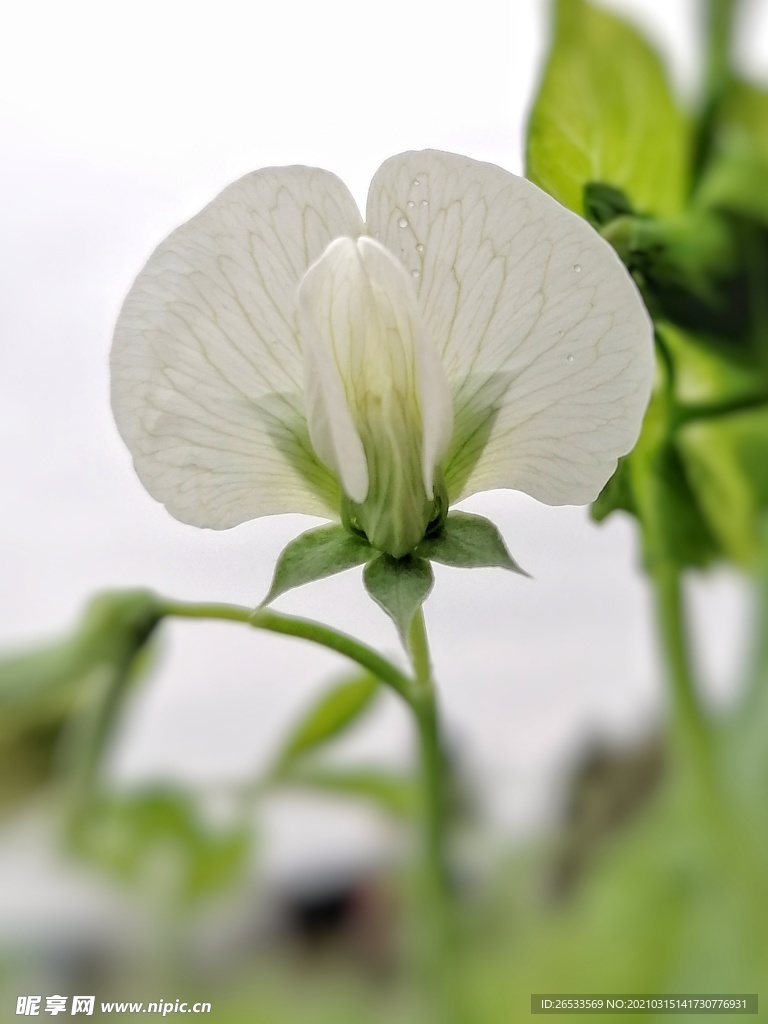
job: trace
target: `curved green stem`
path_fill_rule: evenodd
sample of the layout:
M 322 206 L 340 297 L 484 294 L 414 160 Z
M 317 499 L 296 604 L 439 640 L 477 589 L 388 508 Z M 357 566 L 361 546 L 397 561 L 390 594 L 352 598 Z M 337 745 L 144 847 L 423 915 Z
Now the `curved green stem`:
M 430 930 L 429 941 L 439 1023 L 445 1024 L 455 1018 L 458 1011 L 452 995 L 453 983 L 448 965 L 452 943 L 452 930 L 449 907 L 449 888 L 445 854 L 447 817 L 446 806 L 445 764 L 439 731 L 436 696 L 433 684 L 428 644 L 422 611 L 418 610 L 411 627 L 408 646 L 415 678 L 411 679 L 375 650 L 347 635 L 315 621 L 281 614 L 262 608 L 255 610 L 229 604 L 196 604 L 160 599 L 158 605 L 162 616 L 239 622 L 260 629 L 305 639 L 342 654 L 354 661 L 396 690 L 413 711 L 419 734 L 424 797 L 425 851 L 424 889 L 427 900 L 426 923 Z
M 337 652 L 356 662 L 394 689 L 410 704 L 413 686 L 412 681 L 391 662 L 370 647 L 339 631 L 315 621 L 274 612 L 263 608 L 254 610 L 240 606 L 224 604 L 197 604 L 167 600 L 160 600 L 162 615 L 185 618 L 207 619 L 240 622 L 258 629 L 304 639 Z

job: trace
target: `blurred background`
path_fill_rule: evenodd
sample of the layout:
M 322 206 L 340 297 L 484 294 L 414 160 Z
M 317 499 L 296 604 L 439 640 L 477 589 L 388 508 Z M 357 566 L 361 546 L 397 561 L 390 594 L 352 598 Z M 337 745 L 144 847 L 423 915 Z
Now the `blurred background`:
M 279 550 L 316 520 L 295 516 L 256 521 L 223 533 L 197 530 L 174 521 L 139 485 L 109 409 L 108 356 L 113 325 L 130 283 L 155 245 L 232 180 L 259 166 L 303 163 L 331 169 L 348 184 L 362 208 L 372 174 L 387 156 L 413 147 L 452 150 L 522 173 L 525 125 L 548 42 L 545 0 L 482 0 L 450 10 L 440 3 L 304 3 L 47 2 L 10 5 L 0 46 L 0 480 L 0 645 L 8 653 L 70 635 L 94 592 L 143 586 L 182 599 L 256 604 L 265 595 Z M 220 1021 L 422 1020 L 409 958 L 408 863 L 413 841 L 414 738 L 406 715 L 389 693 L 377 693 L 358 719 L 318 746 L 326 779 L 265 783 L 289 736 L 332 683 L 351 677 L 349 666 L 326 651 L 226 624 L 172 622 L 158 631 L 103 754 L 103 801 L 74 827 L 51 766 L 65 765 L 87 724 L 61 730 L 72 708 L 89 704 L 75 685 L 35 718 L 0 728 L 0 991 L 9 1016 L 23 993 L 94 992 L 105 999 L 208 999 Z M 675 951 L 705 931 L 737 929 L 756 954 L 765 935 L 735 914 L 639 924 L 637 880 L 656 857 L 673 866 L 671 889 L 655 896 L 666 908 L 688 884 L 686 836 L 659 854 L 663 823 L 632 831 L 664 783 L 666 698 L 634 522 L 622 513 L 597 526 L 583 509 L 547 508 L 520 494 L 496 492 L 471 498 L 462 507 L 491 517 L 532 580 L 484 569 L 464 574 L 439 566 L 426 611 L 454 780 L 457 879 L 476 953 L 467 970 L 469 1021 L 515 1020 L 528 1011 L 532 991 L 590 991 L 610 982 L 638 992 L 702 987 L 723 950 L 716 943 L 689 960 Z M 754 625 L 749 580 L 720 566 L 686 578 L 704 703 L 718 717 L 735 713 L 746 691 Z M 357 569 L 280 598 L 278 608 L 328 622 L 399 658 L 396 631 L 364 594 Z M 681 97 L 692 97 L 698 77 L 697 4 L 694 0 L 606 0 L 604 5 L 639 24 L 664 56 Z M 758 78 L 768 70 L 768 3 L 753 0 L 735 41 L 739 67 Z M 756 992 L 759 979 L 736 953 L 722 980 Z M 727 869 L 709 866 L 702 888 L 715 890 Z

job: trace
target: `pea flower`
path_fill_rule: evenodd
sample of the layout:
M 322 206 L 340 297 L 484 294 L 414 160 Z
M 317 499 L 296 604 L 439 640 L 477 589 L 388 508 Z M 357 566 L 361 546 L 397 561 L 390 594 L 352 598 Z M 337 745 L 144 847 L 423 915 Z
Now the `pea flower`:
M 448 153 L 424 150 L 387 159 L 371 183 L 365 222 L 344 183 L 326 171 L 299 166 L 255 171 L 231 185 L 158 247 L 131 289 L 119 318 L 112 355 L 112 399 L 116 422 L 146 489 L 180 521 L 219 530 L 274 513 L 299 512 L 343 520 L 377 549 L 399 559 L 413 550 L 444 518 L 448 505 L 482 489 L 515 488 L 551 505 L 586 503 L 593 500 L 636 440 L 650 392 L 653 362 L 651 325 L 635 287 L 611 248 L 590 226 L 528 182 L 495 166 Z

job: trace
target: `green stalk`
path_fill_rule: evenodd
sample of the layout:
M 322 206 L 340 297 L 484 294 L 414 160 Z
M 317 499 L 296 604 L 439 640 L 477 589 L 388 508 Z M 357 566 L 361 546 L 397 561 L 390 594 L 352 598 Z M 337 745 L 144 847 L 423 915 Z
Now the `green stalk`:
M 426 817 L 426 857 L 431 884 L 440 905 L 438 909 L 441 917 L 445 916 L 444 909 L 447 904 L 448 882 L 445 858 L 446 806 L 443 750 L 439 733 L 436 696 L 432 678 L 429 652 L 423 613 L 420 609 L 415 616 L 410 630 L 409 644 L 416 680 L 412 703 L 419 733 L 424 786 L 424 797 Z
M 681 572 L 677 566 L 661 562 L 653 567 L 651 574 L 655 595 L 657 625 L 672 706 L 672 719 L 679 749 L 686 763 L 691 766 L 706 790 L 710 792 L 715 782 L 712 743 L 709 726 L 701 708 L 691 659 L 688 625 L 683 602 Z
M 420 609 L 414 618 L 409 635 L 409 650 L 415 677 L 411 679 L 373 649 L 349 636 L 317 622 L 281 614 L 262 608 L 255 610 L 229 604 L 195 604 L 159 599 L 159 611 L 164 616 L 238 622 L 260 629 L 305 639 L 345 655 L 389 685 L 404 699 L 413 712 L 419 736 L 424 801 L 424 866 L 422 884 L 425 897 L 425 921 L 428 931 L 430 971 L 435 996 L 436 1024 L 446 1024 L 457 1019 L 454 978 L 451 963 L 453 956 L 453 930 L 446 859 L 447 803 L 444 758 L 439 729 L 437 704 L 423 614 Z
M 240 606 L 224 604 L 195 604 L 160 599 L 160 607 L 163 615 L 185 618 L 218 620 L 239 622 L 263 630 L 304 639 L 342 654 L 369 671 L 400 694 L 407 702 L 411 702 L 412 681 L 391 662 L 372 648 L 337 630 L 312 620 L 281 614 L 262 608 L 254 610 Z
M 656 568 L 652 575 L 655 591 L 658 625 L 673 702 L 673 727 L 677 740 L 672 753 L 677 756 L 685 795 L 701 828 L 700 840 L 709 844 L 722 870 L 741 878 L 754 898 L 750 911 L 755 929 L 763 928 L 760 914 L 768 895 L 764 869 L 753 847 L 753 834 L 732 806 L 723 778 L 718 771 L 717 750 L 714 733 L 699 704 L 691 662 L 679 569 L 670 566 Z
M 440 1024 L 446 1024 L 460 1017 L 455 995 L 454 945 L 453 922 L 450 903 L 450 883 L 446 856 L 447 834 L 447 800 L 444 750 L 440 735 L 436 694 L 433 681 L 428 643 L 423 613 L 420 608 L 414 617 L 409 634 L 409 649 L 416 681 L 411 701 L 419 736 L 423 788 L 424 822 L 424 864 L 422 884 L 424 889 L 431 972 L 435 995 L 435 1006 Z

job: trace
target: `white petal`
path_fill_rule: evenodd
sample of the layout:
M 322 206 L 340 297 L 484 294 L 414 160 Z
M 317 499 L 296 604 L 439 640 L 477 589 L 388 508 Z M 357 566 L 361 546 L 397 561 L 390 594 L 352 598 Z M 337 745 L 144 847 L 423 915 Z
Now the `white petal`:
M 301 167 L 260 170 L 237 181 L 157 248 L 126 298 L 117 326 L 112 353 L 112 403 L 119 431 L 133 455 L 135 467 L 147 490 L 180 520 L 198 526 L 225 528 L 258 516 L 289 511 L 326 515 L 338 513 L 337 484 L 316 458 L 308 438 L 303 399 L 303 363 L 297 328 L 298 286 L 304 272 L 335 236 L 361 234 L 362 222 L 353 198 L 340 180 L 325 171 Z
M 456 420 L 454 441 L 446 459 L 446 477 L 452 502 L 483 488 L 506 487 L 520 489 L 549 504 L 582 504 L 595 498 L 615 468 L 618 457 L 628 452 L 636 442 L 650 392 L 654 361 L 651 323 L 633 282 L 609 245 L 587 224 L 530 183 L 494 166 L 444 152 L 404 153 L 385 162 L 372 181 L 368 203 L 368 232 L 379 238 L 415 276 L 427 327 L 441 354 L 452 390 Z
M 370 238 L 340 238 L 333 242 L 305 276 L 300 289 L 301 332 L 307 365 L 307 407 L 311 440 L 319 456 L 337 473 L 348 496 L 356 503 L 374 503 L 380 513 L 384 500 L 391 506 L 392 515 L 412 522 L 405 532 L 418 534 L 411 547 L 421 540 L 428 522 L 434 491 L 435 471 L 452 435 L 452 408 L 446 380 L 437 354 L 418 313 L 412 283 L 394 257 L 381 245 Z M 382 535 L 390 529 L 388 524 L 380 535 L 382 547 L 396 555 Z M 392 544 L 408 543 L 404 535 Z

